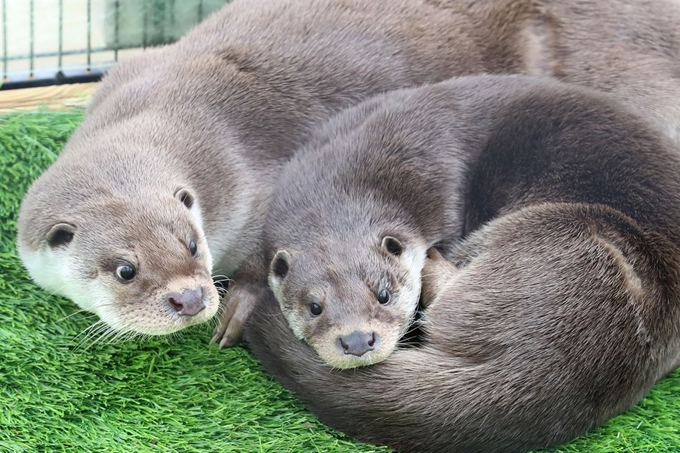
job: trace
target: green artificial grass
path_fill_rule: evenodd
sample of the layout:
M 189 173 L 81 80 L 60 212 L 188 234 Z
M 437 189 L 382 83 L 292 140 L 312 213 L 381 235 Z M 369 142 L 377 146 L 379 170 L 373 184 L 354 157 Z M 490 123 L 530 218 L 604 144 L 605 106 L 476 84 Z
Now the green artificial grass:
M 0 117 L 0 452 L 65 451 L 156 452 L 388 452 L 386 448 L 364 445 L 323 426 L 295 398 L 267 376 L 250 353 L 239 347 L 223 351 L 207 344 L 212 325 L 197 326 L 170 337 L 78 347 L 79 335 L 96 319 L 78 311 L 72 302 L 52 296 L 32 284 L 15 253 L 16 218 L 22 196 L 29 185 L 55 158 L 67 138 L 83 117 L 81 111 L 42 112 L 14 113 Z M 680 452 L 680 371 L 663 381 L 634 409 L 616 418 L 601 428 L 551 452 Z

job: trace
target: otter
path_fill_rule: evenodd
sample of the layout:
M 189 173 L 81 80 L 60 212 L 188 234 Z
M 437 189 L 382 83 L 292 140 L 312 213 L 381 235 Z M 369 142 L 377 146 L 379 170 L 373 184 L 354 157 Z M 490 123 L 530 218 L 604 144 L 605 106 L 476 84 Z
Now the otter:
M 676 138 L 680 116 L 674 99 L 678 99 L 678 4 L 670 0 L 642 1 L 608 0 L 594 3 L 523 0 L 448 1 L 394 0 L 389 3 L 366 0 L 237 0 L 218 11 L 175 44 L 147 51 L 114 67 L 103 80 L 82 123 L 57 160 L 32 186 L 21 205 L 18 228 L 18 252 L 33 281 L 97 314 L 115 329 L 161 335 L 210 318 L 217 311 L 217 295 L 204 276 L 212 272 L 231 279 L 213 339 L 225 347 L 237 343 L 248 314 L 258 299 L 266 296 L 266 266 L 262 268 L 261 232 L 267 205 L 282 167 L 319 124 L 338 112 L 380 92 L 443 80 L 456 75 L 487 73 L 520 73 L 552 77 L 610 92 L 639 109 L 655 127 Z M 197 246 L 198 259 L 191 254 L 191 240 Z M 169 226 L 168 220 L 176 219 L 182 227 Z
M 441 205 L 459 199 L 461 239 L 435 238 L 425 245 L 435 245 L 423 259 L 422 293 L 427 305 L 421 320 L 423 335 L 419 345 L 397 349 L 379 364 L 348 370 L 334 370 L 290 328 L 275 297 L 263 299 L 248 322 L 245 341 L 267 371 L 294 392 L 323 422 L 361 440 L 412 452 L 521 452 L 562 443 L 588 431 L 637 403 L 657 381 L 680 365 L 680 152 L 673 142 L 611 96 L 550 80 L 492 75 L 460 78 L 438 84 L 389 94 L 349 110 L 329 122 L 328 145 L 318 149 L 336 179 L 356 180 L 358 171 L 366 178 L 366 194 L 347 183 L 347 193 L 315 218 L 330 223 L 328 213 L 347 216 L 346 231 L 373 232 L 371 238 L 353 237 L 343 245 L 353 251 L 356 243 L 373 249 L 356 254 L 356 263 L 347 260 L 351 252 L 338 256 L 336 264 L 357 274 L 362 269 L 373 272 L 378 264 L 358 265 L 370 252 L 381 266 L 380 235 L 391 220 L 363 208 L 402 202 L 404 223 L 387 231 L 408 248 L 414 231 L 427 231 L 432 224 L 444 224 Z M 358 317 L 384 309 L 364 287 L 352 291 L 356 298 L 322 300 Z M 459 174 L 463 170 L 462 196 L 444 191 L 441 173 Z M 286 280 L 313 267 L 309 260 L 291 252 Z M 443 166 L 444 156 L 458 156 L 461 165 Z M 319 188 L 307 197 L 312 205 L 324 189 Z M 341 294 L 346 286 L 325 293 Z M 381 274 L 364 276 L 377 282 Z M 309 227 L 296 232 L 303 239 Z M 318 330 L 331 329 L 327 320 Z

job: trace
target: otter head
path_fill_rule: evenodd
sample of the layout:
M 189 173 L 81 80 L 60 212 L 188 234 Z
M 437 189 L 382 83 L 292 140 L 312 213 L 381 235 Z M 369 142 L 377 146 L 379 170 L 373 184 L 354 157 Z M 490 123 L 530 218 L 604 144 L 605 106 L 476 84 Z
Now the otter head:
M 390 236 L 383 236 L 368 244 L 344 243 L 313 245 L 302 251 L 281 249 L 276 252 L 270 264 L 269 283 L 285 317 L 296 336 L 310 345 L 328 365 L 343 369 L 374 364 L 384 360 L 394 351 L 400 339 L 409 328 L 418 305 L 422 269 L 427 247 Z
M 198 201 L 191 189 L 185 187 L 153 192 L 141 190 L 135 197 L 91 187 L 85 192 L 73 185 L 70 192 L 56 188 L 53 192 L 40 188 L 30 191 L 25 198 L 20 216 L 18 248 L 22 261 L 35 282 L 52 293 L 69 298 L 84 310 L 97 314 L 105 324 L 119 333 L 132 332 L 151 335 L 167 334 L 210 319 L 218 308 L 218 295 L 211 278 L 212 258 L 204 237 Z

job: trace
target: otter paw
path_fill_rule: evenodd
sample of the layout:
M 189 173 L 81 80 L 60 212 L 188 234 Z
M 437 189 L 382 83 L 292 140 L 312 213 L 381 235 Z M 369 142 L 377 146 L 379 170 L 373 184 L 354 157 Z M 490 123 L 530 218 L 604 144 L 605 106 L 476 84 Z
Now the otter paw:
M 218 315 L 218 321 L 209 344 L 218 343 L 220 348 L 235 346 L 240 340 L 242 327 L 240 325 L 232 324 L 231 322 L 237 309 L 238 305 L 234 299 L 226 295 L 222 300 L 221 309 Z
M 239 288 L 235 288 L 226 295 L 222 303 L 222 309 L 218 317 L 218 323 L 209 344 L 218 343 L 220 348 L 231 347 L 239 343 L 243 335 L 245 324 L 253 310 L 257 301 L 257 296 L 243 287 Z

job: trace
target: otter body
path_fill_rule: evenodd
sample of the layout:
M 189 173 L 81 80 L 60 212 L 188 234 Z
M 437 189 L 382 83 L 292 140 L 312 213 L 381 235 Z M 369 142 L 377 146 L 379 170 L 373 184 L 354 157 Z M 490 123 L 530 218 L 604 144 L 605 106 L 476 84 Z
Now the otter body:
M 376 251 L 383 225 L 392 218 L 363 209 L 406 201 L 400 223 L 388 230 L 407 250 L 416 232 L 443 253 L 431 251 L 421 272 L 425 303 L 422 345 L 396 350 L 380 364 L 335 372 L 306 344 L 295 337 L 275 298 L 269 297 L 258 306 L 246 328 L 246 341 L 268 371 L 300 398 L 326 424 L 368 442 L 385 444 L 405 452 L 520 452 L 565 442 L 599 425 L 638 402 L 657 381 L 680 365 L 680 153 L 673 143 L 630 110 L 607 96 L 557 82 L 513 76 L 465 77 L 422 88 L 396 92 L 366 102 L 331 120 L 326 128 L 326 145 L 318 147 L 318 158 L 327 162 L 334 181 L 354 171 L 347 181 L 375 179 L 373 190 L 360 197 L 350 181 L 331 212 L 346 215 L 346 231 L 372 232 Z M 368 253 L 353 246 L 371 247 L 360 234 L 346 243 L 347 253 L 326 258 L 351 275 L 365 275 L 378 267 L 362 265 Z M 340 300 L 330 297 L 323 302 L 346 306 L 345 312 L 361 318 L 383 309 L 374 296 Z M 433 225 L 444 225 L 452 202 L 459 206 L 458 224 L 451 222 L 453 239 L 425 235 Z M 286 279 L 313 267 L 290 252 Z M 463 172 L 460 192 L 445 193 L 448 174 L 456 178 Z M 334 280 L 316 282 L 333 288 L 325 293 L 335 294 Z M 324 187 L 308 197 L 314 205 Z M 297 237 L 306 239 L 309 225 Z M 327 225 L 327 214 L 316 214 Z M 294 269 L 298 261 L 307 267 Z
M 653 124 L 674 138 L 680 121 L 676 102 L 680 89 L 678 78 L 678 2 L 670 1 L 547 2 L 523 0 L 459 2 L 418 0 L 379 2 L 367 0 L 236 0 L 206 20 L 176 44 L 148 51 L 110 70 L 83 120 L 57 161 L 28 191 L 19 215 L 18 253 L 33 279 L 46 289 L 70 298 L 117 330 L 163 334 L 209 318 L 216 310 L 217 294 L 207 281 L 211 270 L 234 279 L 214 338 L 222 345 L 234 344 L 251 307 L 265 293 L 266 268 L 261 268 L 260 236 L 267 204 L 282 166 L 320 122 L 374 94 L 466 74 L 487 73 L 522 73 L 548 76 L 610 92 L 639 109 Z M 183 227 L 170 227 L 175 218 Z

